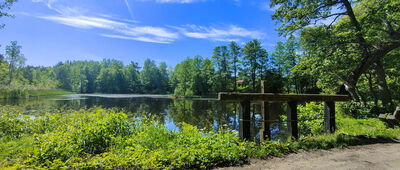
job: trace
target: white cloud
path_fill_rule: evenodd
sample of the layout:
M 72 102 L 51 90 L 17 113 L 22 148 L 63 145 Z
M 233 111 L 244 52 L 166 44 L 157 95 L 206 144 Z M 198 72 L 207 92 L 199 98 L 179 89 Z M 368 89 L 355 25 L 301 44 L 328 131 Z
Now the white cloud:
M 179 38 L 178 34 L 161 27 L 143 26 L 138 26 L 127 23 L 112 20 L 104 18 L 97 17 L 79 16 L 42 16 L 39 18 L 50 20 L 55 22 L 73 27 L 85 29 L 92 29 L 97 28 L 104 32 L 111 31 L 113 34 L 107 34 L 103 33 L 100 35 L 111 38 L 128 39 L 146 42 L 161 43 L 170 43 L 174 41 Z
M 132 10 L 128 1 L 129 0 L 125 0 L 125 5 L 126 5 L 131 16 L 131 19 L 135 18 L 134 17 Z
M 80 6 L 70 6 L 67 0 L 31 0 L 34 2 L 41 2 L 48 6 L 48 8 L 58 13 L 58 15 L 37 16 L 40 18 L 73 27 L 83 29 L 96 29 L 96 31 L 99 35 L 104 37 L 122 39 L 139 41 L 157 43 L 171 43 L 183 36 L 191 38 L 206 39 L 213 41 L 219 41 L 224 42 L 235 41 L 240 42 L 241 39 L 263 39 L 267 38 L 267 35 L 258 31 L 250 30 L 234 25 L 229 25 L 221 27 L 208 27 L 193 25 L 185 25 L 181 27 L 176 27 L 172 26 L 168 27 L 161 27 L 149 26 L 141 24 L 136 21 L 113 17 L 109 15 L 98 13 L 89 12 L 88 10 Z M 153 1 L 161 3 L 189 3 L 203 1 L 208 1 L 206 0 L 140 0 L 143 1 Z M 128 0 L 124 0 L 131 16 L 133 19 L 133 13 L 130 7 Z M 231 0 L 238 3 L 241 0 Z
M 267 38 L 267 35 L 258 31 L 248 30 L 244 28 L 233 25 L 223 28 L 207 27 L 192 25 L 187 25 L 183 27 L 174 27 L 177 28 L 184 35 L 188 37 L 202 39 L 207 39 L 215 41 L 236 41 L 240 39 L 240 38 L 257 39 L 263 39 Z
M 125 26 L 125 24 L 123 23 L 118 22 L 102 18 L 93 17 L 81 16 L 42 16 L 38 18 L 40 18 L 49 20 L 66 25 L 79 28 L 83 28 L 87 29 L 92 28 L 114 29 Z
M 138 37 L 125 36 L 119 35 L 103 34 L 99 34 L 102 36 L 110 38 L 124 39 L 129 40 L 133 40 L 145 42 L 158 43 L 162 43 L 166 44 L 169 43 L 167 39 L 161 38 L 151 38 L 138 36 Z

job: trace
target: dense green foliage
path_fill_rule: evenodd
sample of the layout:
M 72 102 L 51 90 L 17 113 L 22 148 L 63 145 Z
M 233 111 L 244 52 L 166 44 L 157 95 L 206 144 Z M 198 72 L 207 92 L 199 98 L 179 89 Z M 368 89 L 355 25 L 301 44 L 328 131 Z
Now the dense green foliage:
M 324 115 L 323 111 L 324 107 L 323 103 L 317 104 L 315 102 L 311 102 L 304 105 L 299 105 L 298 108 L 298 117 L 299 123 L 298 121 L 299 134 L 303 136 L 312 135 L 319 135 L 323 133 L 323 123 Z M 288 120 L 287 119 L 286 116 L 282 116 L 284 121 Z
M 198 56 L 192 58 L 188 58 L 176 65 L 173 69 L 168 68 L 165 62 L 162 62 L 157 65 L 155 61 L 148 59 L 144 62 L 143 67 L 140 67 L 138 63 L 132 62 L 128 65 L 124 65 L 121 61 L 115 60 L 105 59 L 101 61 L 72 61 L 60 62 L 52 67 L 40 67 L 24 66 L 25 58 L 21 51 L 22 47 L 14 41 L 7 47 L 5 60 L 1 59 L 0 62 L 1 66 L 0 75 L 4 75 L 0 80 L 1 88 L 10 90 L 17 87 L 26 88 L 51 89 L 61 89 L 78 93 L 143 93 L 162 94 L 173 93 L 177 96 L 198 96 L 214 94 L 223 91 L 238 91 L 251 92 L 259 91 L 259 80 L 265 79 L 271 82 L 270 87 L 271 91 L 278 92 L 282 89 L 283 84 L 283 80 L 275 79 L 281 74 L 274 67 L 270 60 L 266 51 L 258 40 L 249 41 L 243 48 L 233 41 L 227 46 L 217 46 L 214 50 L 213 56 L 209 59 Z M 236 82 L 236 80 L 244 80 L 239 86 Z M 290 88 L 290 84 L 286 87 Z
M 280 26 L 278 30 L 281 35 L 288 36 L 292 34 L 298 34 L 300 47 L 295 54 L 299 54 L 299 63 L 290 70 L 299 75 L 314 75 L 318 87 L 325 93 L 333 93 L 339 91 L 340 84 L 344 84 L 342 92 L 346 89 L 356 103 L 355 110 L 367 108 L 375 114 L 385 112 L 392 112 L 396 103 L 400 100 L 397 95 L 399 83 L 394 83 L 400 75 L 395 71 L 398 66 L 396 62 L 400 45 L 399 1 L 382 1 L 370 0 L 354 1 L 342 0 L 326 1 L 322 0 L 314 1 L 280 0 L 272 0 L 270 6 L 277 6 L 276 10 L 272 17 Z M 276 47 L 280 51 L 281 44 Z M 290 54 L 285 56 L 290 58 Z
M 181 168 L 210 167 L 218 165 L 230 165 L 241 164 L 246 156 L 244 143 L 239 141 L 238 137 L 231 132 L 222 130 L 218 133 L 205 133 L 190 125 L 183 123 L 181 131 L 170 131 L 164 126 L 145 117 L 141 121 L 129 120 L 125 114 L 111 110 L 95 109 L 84 111 L 45 113 L 37 115 L 33 118 L 27 115 L 23 115 L 15 108 L 1 107 L 0 134 L 2 153 L 2 166 L 18 163 L 13 161 L 23 158 L 23 167 L 72 168 L 110 168 L 114 167 L 123 168 L 133 167 L 142 169 L 157 168 Z M 18 153 L 20 148 L 8 147 L 19 140 L 31 140 L 29 145 L 32 149 L 29 154 L 23 153 Z M 9 152 L 17 152 L 11 156 Z
M 182 122 L 192 123 L 200 119 L 199 115 L 186 115 L 193 112 L 193 102 L 177 101 L 170 106 L 171 115 L 182 120 L 178 130 L 170 130 L 155 117 L 129 117 L 124 113 L 111 109 L 94 108 L 87 110 L 78 110 L 40 111 L 32 115 L 19 107 L 0 106 L 0 168 L 107 169 L 117 169 L 130 168 L 140 169 L 207 168 L 243 164 L 250 158 L 264 158 L 270 156 L 278 156 L 301 149 L 326 149 L 378 141 L 389 141 L 400 137 L 400 128 L 387 129 L 384 123 L 375 118 L 364 118 L 372 115 L 384 112 L 391 112 L 400 99 L 400 66 L 398 57 L 400 53 L 400 1 L 378 0 L 351 1 L 345 0 L 324 1 L 272 0 L 270 5 L 278 7 L 273 17 L 280 25 L 279 31 L 281 35 L 289 36 L 286 42 L 278 42 L 270 57 L 258 39 L 248 42 L 242 47 L 235 42 L 225 45 L 214 47 L 213 55 L 206 58 L 199 56 L 189 57 L 172 68 L 168 68 L 165 62 L 160 63 L 147 59 L 141 68 L 135 61 L 125 66 L 121 61 L 106 59 L 102 61 L 71 61 L 61 62 L 52 67 L 40 67 L 24 66 L 25 59 L 21 48 L 15 40 L 6 46 L 4 55 L 0 55 L 0 98 L 10 98 L 62 94 L 67 92 L 58 89 L 82 93 L 173 93 L 177 96 L 196 96 L 212 94 L 223 91 L 259 92 L 259 80 L 267 80 L 267 92 L 306 93 L 325 93 L 332 94 L 340 91 L 340 84 L 351 95 L 355 102 L 341 104 L 338 108 L 341 112 L 336 118 L 338 128 L 336 134 L 323 134 L 323 104 L 309 103 L 299 106 L 299 130 L 301 137 L 296 141 L 289 139 L 259 143 L 240 140 L 235 132 L 223 128 L 220 122 L 218 132 L 213 131 L 214 122 L 204 122 L 203 129 Z M 12 16 L 2 10 L 11 6 L 16 0 L 6 0 L 0 4 L 0 16 Z M 324 24 L 318 22 L 332 17 L 333 23 Z M 206 114 L 212 115 L 216 112 L 210 111 Z M 224 117 L 216 113 L 220 120 Z
M 163 125 L 151 118 L 145 116 L 140 119 L 128 118 L 126 114 L 115 110 L 96 108 L 85 111 L 62 110 L 55 112 L 40 111 L 32 115 L 24 114 L 22 108 L 6 106 L 0 106 L 0 167 L 33 168 L 129 168 L 147 169 L 152 168 L 208 168 L 216 166 L 226 166 L 243 164 L 250 158 L 265 158 L 269 156 L 277 156 L 295 151 L 299 149 L 326 149 L 334 147 L 340 147 L 378 140 L 388 140 L 399 137 L 400 129 L 387 129 L 383 123 L 376 119 L 355 119 L 348 117 L 339 116 L 338 132 L 334 134 L 310 135 L 303 136 L 297 141 L 288 140 L 276 141 L 267 141 L 259 144 L 249 141 L 241 141 L 233 131 L 221 129 L 217 132 L 202 131 L 193 126 L 183 123 L 180 130 L 170 131 Z M 310 104 L 303 107 L 302 112 L 311 112 L 320 113 L 320 105 Z M 304 124 L 310 127 L 317 127 L 317 125 Z M 303 117 L 308 120 L 313 117 Z

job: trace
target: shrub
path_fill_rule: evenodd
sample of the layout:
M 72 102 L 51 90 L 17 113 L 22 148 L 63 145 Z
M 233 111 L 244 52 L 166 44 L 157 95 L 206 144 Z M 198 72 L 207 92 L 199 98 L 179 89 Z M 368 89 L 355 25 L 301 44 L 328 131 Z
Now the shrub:
M 311 135 L 317 135 L 322 133 L 323 131 L 324 108 L 324 103 L 322 103 L 318 104 L 314 102 L 309 102 L 311 103 L 307 103 L 304 105 L 298 105 L 298 121 L 299 134 L 304 136 Z M 285 122 L 287 120 L 287 116 L 282 116 L 282 118 Z

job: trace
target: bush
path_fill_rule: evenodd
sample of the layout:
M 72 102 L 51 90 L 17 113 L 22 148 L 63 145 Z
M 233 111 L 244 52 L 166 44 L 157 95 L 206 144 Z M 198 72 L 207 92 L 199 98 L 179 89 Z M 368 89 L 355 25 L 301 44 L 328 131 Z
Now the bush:
M 322 103 L 318 104 L 314 102 L 309 102 L 311 103 L 307 103 L 304 105 L 298 105 L 298 121 L 299 134 L 303 136 L 312 135 L 317 135 L 322 133 L 323 131 L 324 108 L 324 103 Z M 287 120 L 287 116 L 282 116 L 282 118 L 285 122 Z
M 1 129 L 2 141 L 7 144 L 24 136 L 33 138 L 33 143 L 29 152 L 29 158 L 23 162 L 25 167 L 60 168 L 134 168 L 147 169 L 170 168 L 207 168 L 219 165 L 233 165 L 242 164 L 248 157 L 245 153 L 245 144 L 233 133 L 227 130 L 222 130 L 218 133 L 205 133 L 193 126 L 183 123 L 181 131 L 170 131 L 163 125 L 150 118 L 144 118 L 140 120 L 128 120 L 126 114 L 117 112 L 113 110 L 105 110 L 97 108 L 86 111 L 74 111 L 51 113 L 44 113 L 33 118 L 22 114 L 17 109 L 13 110 L 8 107 L 1 107 L 3 111 L 1 122 Z
M 236 133 L 221 129 L 217 132 L 204 132 L 189 124 L 183 123 L 181 129 L 177 131 L 168 130 L 164 125 L 152 118 L 130 119 L 123 113 L 110 109 L 93 108 L 88 110 L 48 112 L 44 111 L 33 115 L 24 115 L 21 107 L 0 106 L 0 167 L 26 169 L 131 169 L 206 169 L 218 166 L 242 165 L 250 158 L 266 158 L 272 156 L 280 156 L 301 149 L 307 150 L 316 149 L 328 149 L 334 147 L 342 147 L 357 144 L 361 144 L 366 141 L 372 141 L 376 138 L 387 140 L 400 137 L 400 128 L 387 129 L 383 123 L 377 119 L 356 119 L 337 114 L 338 129 L 336 134 L 314 135 L 322 132 L 322 123 L 320 119 L 323 109 L 322 104 L 311 103 L 299 107 L 299 120 L 304 120 L 300 127 L 303 134 L 297 142 L 290 139 L 278 141 L 266 141 L 262 143 L 258 143 L 240 140 Z M 319 121 L 309 122 L 305 119 L 315 119 Z

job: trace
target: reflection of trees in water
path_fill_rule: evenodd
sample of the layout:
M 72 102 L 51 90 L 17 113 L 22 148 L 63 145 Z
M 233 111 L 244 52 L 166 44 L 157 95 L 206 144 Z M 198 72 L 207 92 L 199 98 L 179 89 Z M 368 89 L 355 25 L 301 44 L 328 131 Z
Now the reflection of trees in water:
M 196 100 L 174 100 L 168 107 L 169 114 L 173 120 L 174 124 L 179 126 L 183 122 L 196 126 L 201 129 L 204 129 L 208 131 L 217 129 L 221 128 L 225 125 L 232 126 L 237 124 L 232 124 L 231 120 L 237 119 L 234 110 L 234 104 L 228 104 L 216 101 Z M 228 127 L 234 129 L 236 127 Z
M 194 125 L 201 129 L 209 130 L 217 130 L 226 127 L 233 130 L 239 130 L 239 103 L 228 103 L 212 100 L 175 100 L 163 98 L 110 98 L 88 97 L 85 99 L 63 100 L 48 100 L 51 98 L 37 98 L 13 100 L 0 100 L 0 105 L 16 105 L 24 107 L 27 110 L 46 110 L 53 111 L 63 108 L 77 110 L 84 108 L 90 108 L 97 106 L 104 108 L 116 108 L 127 113 L 130 118 L 136 118 L 146 116 L 151 116 L 164 124 L 166 123 L 167 116 L 169 116 L 175 125 L 179 127 L 182 122 Z M 253 114 L 251 116 L 252 120 L 250 124 L 251 126 L 251 136 L 256 136 L 259 132 L 261 125 L 261 110 L 260 104 L 256 103 L 251 106 L 255 106 L 251 110 Z M 270 120 L 279 120 L 281 115 L 285 113 L 284 108 L 287 108 L 281 103 L 270 103 Z M 274 138 L 279 138 L 285 135 L 286 128 L 284 127 L 282 122 L 274 122 L 271 126 L 272 133 Z

